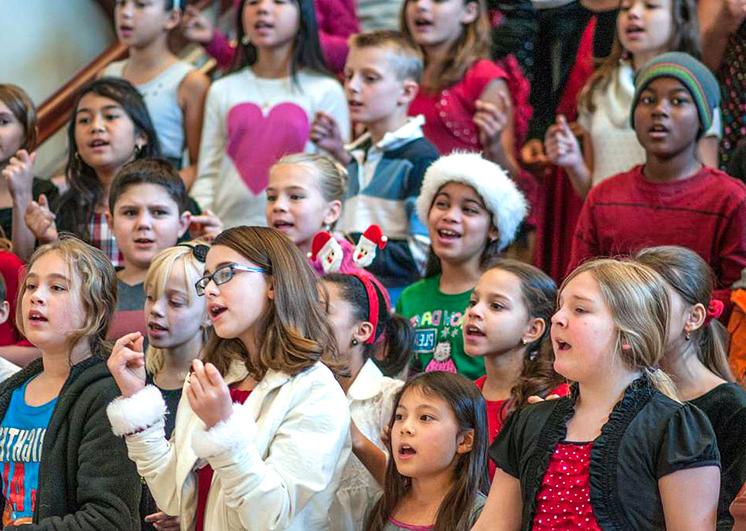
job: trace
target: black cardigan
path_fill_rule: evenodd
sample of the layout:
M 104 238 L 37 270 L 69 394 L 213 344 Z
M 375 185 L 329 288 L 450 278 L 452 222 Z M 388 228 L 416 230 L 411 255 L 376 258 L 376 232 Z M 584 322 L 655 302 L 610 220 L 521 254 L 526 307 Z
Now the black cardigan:
M 605 530 L 664 529 L 665 523 L 658 487 L 658 479 L 678 470 L 707 466 L 719 466 L 719 455 L 714 433 L 706 416 L 695 407 L 676 402 L 654 389 L 647 378 L 642 377 L 628 386 L 622 399 L 614 408 L 591 449 L 590 478 L 590 502 L 599 525 Z M 573 415 L 579 388 L 575 384 L 571 396 L 526 407 L 512 414 L 488 452 L 499 468 L 520 480 L 523 499 L 522 527 L 527 530 L 531 527 L 536 507 L 536 496 L 556 445 L 565 439 L 568 422 Z
M 128 459 L 124 440 L 113 435 L 106 413 L 106 407 L 120 393 L 103 360 L 92 357 L 74 365 L 60 393 L 47 429 L 43 443 L 36 503 L 32 524 L 17 527 L 26 530 L 73 531 L 134 530 L 140 528 L 138 509 L 141 487 L 134 463 Z M 0 419 L 4 418 L 13 391 L 42 370 L 42 360 L 38 360 L 0 385 Z M 4 507 L 5 499 L 0 494 L 0 501 Z

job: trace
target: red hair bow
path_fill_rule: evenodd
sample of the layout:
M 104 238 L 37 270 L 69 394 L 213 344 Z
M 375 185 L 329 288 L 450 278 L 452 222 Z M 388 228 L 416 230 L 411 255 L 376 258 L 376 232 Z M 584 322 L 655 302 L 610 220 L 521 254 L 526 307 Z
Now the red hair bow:
M 724 310 L 724 304 L 721 300 L 715 299 L 711 299 L 708 305 L 707 312 L 707 322 L 713 319 L 718 319 L 722 314 Z

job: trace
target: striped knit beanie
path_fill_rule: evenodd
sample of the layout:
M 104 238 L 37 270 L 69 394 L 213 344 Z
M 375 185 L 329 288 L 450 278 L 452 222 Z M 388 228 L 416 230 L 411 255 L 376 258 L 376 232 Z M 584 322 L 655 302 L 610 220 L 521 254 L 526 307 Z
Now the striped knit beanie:
M 707 131 L 712 126 L 714 111 L 720 102 L 720 89 L 716 79 L 707 67 L 690 55 L 680 52 L 668 52 L 657 57 L 646 64 L 638 73 L 635 80 L 635 91 L 631 109 L 630 123 L 634 129 L 634 112 L 642 92 L 653 80 L 663 77 L 673 77 L 682 83 L 691 95 L 696 106 L 703 131 Z

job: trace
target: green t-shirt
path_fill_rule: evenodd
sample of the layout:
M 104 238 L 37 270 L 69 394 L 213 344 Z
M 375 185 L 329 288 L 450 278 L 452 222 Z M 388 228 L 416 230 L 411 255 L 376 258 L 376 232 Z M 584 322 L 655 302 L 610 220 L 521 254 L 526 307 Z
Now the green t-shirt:
M 440 275 L 423 279 L 409 286 L 403 291 L 396 304 L 396 312 L 409 320 L 415 330 L 415 354 L 423 371 L 441 370 L 460 373 L 474 381 L 485 374 L 484 364 L 482 358 L 473 358 L 465 354 L 463 346 L 462 327 L 463 319 L 472 290 L 452 295 L 442 293 L 439 289 Z

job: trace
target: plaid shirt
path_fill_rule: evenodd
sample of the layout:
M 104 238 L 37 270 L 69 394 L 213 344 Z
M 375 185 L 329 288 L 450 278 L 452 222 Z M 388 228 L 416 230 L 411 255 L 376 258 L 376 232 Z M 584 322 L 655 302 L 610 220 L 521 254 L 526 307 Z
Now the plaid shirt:
M 102 250 L 111 261 L 115 268 L 123 265 L 123 257 L 117 245 L 114 235 L 109 226 L 103 213 L 94 213 L 91 221 L 89 225 L 90 244 Z

